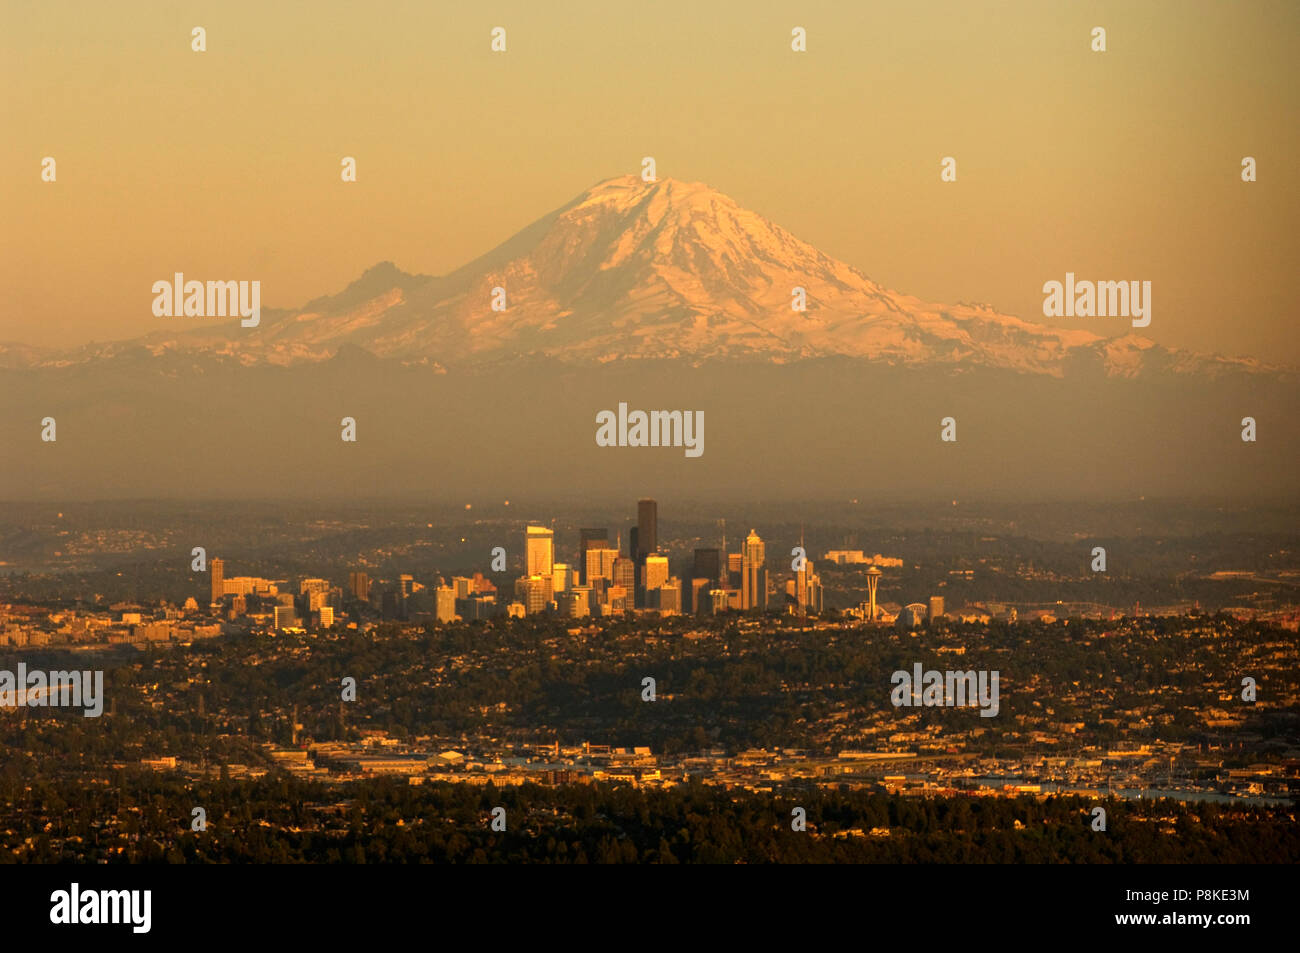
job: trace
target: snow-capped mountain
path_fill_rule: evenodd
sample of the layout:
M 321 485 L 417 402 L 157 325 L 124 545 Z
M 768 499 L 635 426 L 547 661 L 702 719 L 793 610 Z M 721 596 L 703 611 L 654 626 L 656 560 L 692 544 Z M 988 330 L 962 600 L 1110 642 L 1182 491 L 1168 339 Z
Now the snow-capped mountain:
M 339 292 L 286 311 L 263 310 L 257 327 L 242 328 L 238 319 L 159 319 L 159 331 L 141 338 L 62 353 L 0 347 L 0 447 L 38 447 L 0 470 L 0 498 L 301 495 L 444 494 L 634 493 L 801 499 L 812 493 L 883 496 L 929 493 L 946 502 L 978 493 L 1040 498 L 1201 494 L 1218 498 L 1294 497 L 1294 464 L 1300 445 L 1294 414 L 1300 383 L 1292 370 L 1171 350 L 1135 333 L 1112 338 L 1041 325 L 974 305 L 944 306 L 893 292 L 704 185 L 623 177 L 602 183 L 455 272 L 438 278 L 408 274 L 384 262 Z M 675 449 L 605 448 L 594 438 L 597 415 L 623 402 L 634 408 L 687 408 L 707 415 L 708 450 L 696 459 Z M 58 419 L 58 443 L 38 443 L 45 417 Z M 960 442 L 940 440 L 941 420 L 960 421 Z M 357 422 L 358 445 L 339 439 L 344 418 Z M 1259 422 L 1259 442 L 1241 440 L 1246 417 Z M 791 310 L 795 287 L 806 289 L 808 311 Z M 490 306 L 497 287 L 505 288 L 507 311 Z
M 289 364 L 330 359 L 348 346 L 407 363 L 457 368 L 533 356 L 580 364 L 639 359 L 677 359 L 693 365 L 708 360 L 756 360 L 780 364 L 811 358 L 845 357 L 901 366 L 987 367 L 1060 377 L 1076 367 L 1096 369 L 1109 376 L 1133 377 L 1148 369 L 1216 375 L 1223 370 L 1261 370 L 1256 362 L 1173 351 L 1136 334 L 1113 337 L 1033 323 L 977 304 L 941 305 L 885 289 L 854 267 L 836 260 L 709 186 L 670 179 L 649 183 L 631 175 L 604 181 L 484 255 L 443 278 L 405 274 L 389 262 L 374 266 L 339 294 L 316 299 L 297 311 L 264 311 L 258 328 L 244 329 L 235 321 L 169 328 L 132 341 L 42 359 L 41 363 L 65 363 L 142 347 L 152 352 L 226 354 L 243 364 Z M 31 354 L 0 349 L 0 363 L 31 363 Z M 505 289 L 506 311 L 492 310 L 494 288 Z M 805 289 L 806 312 L 791 308 L 795 288 Z

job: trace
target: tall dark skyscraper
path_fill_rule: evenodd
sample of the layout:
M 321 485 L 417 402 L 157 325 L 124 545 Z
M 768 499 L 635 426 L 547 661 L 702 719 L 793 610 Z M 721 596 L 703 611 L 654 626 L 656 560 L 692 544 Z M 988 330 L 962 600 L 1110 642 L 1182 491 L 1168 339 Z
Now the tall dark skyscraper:
M 716 584 L 722 582 L 722 566 L 721 551 L 716 548 L 695 548 L 694 553 L 694 561 L 692 578 L 703 578 L 711 580 Z
M 651 553 L 657 552 L 657 502 L 652 499 L 640 499 L 638 503 L 638 517 L 637 550 L 635 554 L 639 562 L 644 560 L 644 556 Z

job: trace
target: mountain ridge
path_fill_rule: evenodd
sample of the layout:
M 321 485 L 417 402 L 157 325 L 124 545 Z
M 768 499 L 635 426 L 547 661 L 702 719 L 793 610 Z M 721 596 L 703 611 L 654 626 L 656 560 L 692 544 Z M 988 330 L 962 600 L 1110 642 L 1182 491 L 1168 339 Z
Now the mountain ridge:
M 1215 377 L 1229 372 L 1290 374 L 1293 370 L 1256 361 L 1167 348 L 1133 332 L 1112 336 L 1033 323 L 980 304 L 943 305 L 883 288 L 857 268 L 831 257 L 710 186 L 668 178 L 651 183 L 630 175 L 604 180 L 528 225 L 494 248 L 441 277 L 407 273 L 388 260 L 372 266 L 337 293 L 320 296 L 295 309 L 264 309 L 258 328 L 241 328 L 237 320 L 180 329 L 161 329 L 131 340 L 56 352 L 0 344 L 0 367 L 53 366 L 105 358 L 143 347 L 156 356 L 172 353 L 233 358 L 241 363 L 282 365 L 329 360 L 344 346 L 363 349 L 376 357 L 445 368 L 482 366 L 536 357 L 577 364 L 654 359 L 701 364 L 716 360 L 785 363 L 819 357 L 843 357 L 895 366 L 991 367 L 1059 378 L 1080 371 L 1125 378 L 1164 372 Z M 807 311 L 791 309 L 795 287 L 805 289 Z M 495 312 L 491 305 L 495 287 L 504 289 L 507 309 Z

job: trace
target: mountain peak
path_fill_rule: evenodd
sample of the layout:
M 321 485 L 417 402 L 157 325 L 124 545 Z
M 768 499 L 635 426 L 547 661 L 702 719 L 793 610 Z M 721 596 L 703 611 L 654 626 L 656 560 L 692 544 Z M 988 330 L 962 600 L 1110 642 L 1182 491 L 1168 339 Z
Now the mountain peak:
M 647 182 L 638 175 L 630 174 L 615 177 L 599 182 L 580 196 L 575 205 L 579 207 L 594 203 L 606 204 L 621 210 L 633 210 L 649 199 L 657 199 L 661 205 L 686 205 L 714 200 L 720 200 L 734 206 L 736 203 L 722 193 L 701 182 L 690 182 L 669 177 Z
M 385 260 L 372 266 L 339 293 L 320 297 L 309 302 L 299 310 L 306 313 L 341 310 L 358 306 L 396 288 L 408 290 L 430 281 L 429 277 L 405 273 L 392 262 Z

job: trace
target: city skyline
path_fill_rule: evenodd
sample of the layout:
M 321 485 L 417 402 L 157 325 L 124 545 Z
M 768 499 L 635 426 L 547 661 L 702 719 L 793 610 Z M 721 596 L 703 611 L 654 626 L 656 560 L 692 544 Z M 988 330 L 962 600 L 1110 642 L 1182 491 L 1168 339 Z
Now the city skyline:
M 691 560 L 678 559 L 679 572 L 691 565 L 692 574 L 673 575 L 667 554 L 658 548 L 657 500 L 642 498 L 637 503 L 637 526 L 632 529 L 627 555 L 608 545 L 608 527 L 580 527 L 574 565 L 557 560 L 553 528 L 525 522 L 522 573 L 514 581 L 514 601 L 497 603 L 497 587 L 479 570 L 471 577 L 452 574 L 450 586 L 442 573 L 427 585 L 400 573 L 395 587 L 374 588 L 373 593 L 385 618 L 412 618 L 408 604 L 415 593 L 431 588 L 435 598 L 432 620 L 442 623 L 502 615 L 513 618 L 552 612 L 576 618 L 650 609 L 661 614 L 713 614 L 729 610 L 766 610 L 771 593 L 763 541 L 752 528 L 738 556 L 740 572 L 722 571 L 722 550 L 695 549 Z M 236 620 L 247 610 L 242 597 L 253 594 L 281 597 L 275 582 L 261 577 L 225 576 L 225 559 L 216 556 L 209 564 L 210 607 Z M 293 601 L 275 606 L 273 628 L 298 627 L 307 620 L 327 629 L 342 609 L 343 586 L 331 587 L 326 580 L 308 576 L 300 581 L 300 596 L 310 592 L 323 598 L 299 604 L 303 616 L 292 615 Z M 800 615 L 823 610 L 822 586 L 811 559 L 801 556 L 786 585 L 787 610 Z M 353 599 L 370 602 L 374 582 L 367 572 L 349 570 L 347 590 Z M 492 574 L 508 573 L 504 564 Z M 226 604 L 227 595 L 241 601 Z M 831 552 L 827 558 L 851 554 Z M 867 619 L 875 621 L 874 605 Z

